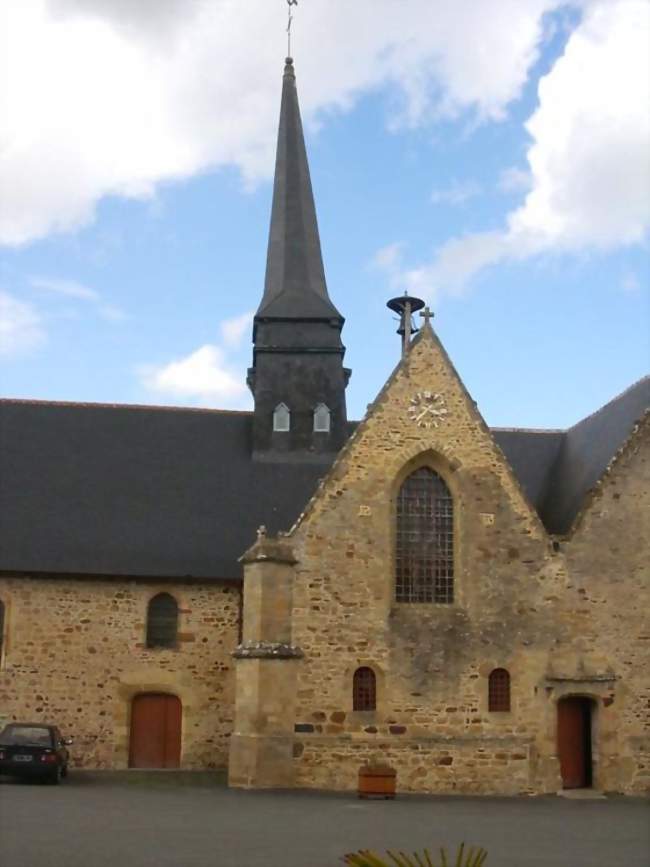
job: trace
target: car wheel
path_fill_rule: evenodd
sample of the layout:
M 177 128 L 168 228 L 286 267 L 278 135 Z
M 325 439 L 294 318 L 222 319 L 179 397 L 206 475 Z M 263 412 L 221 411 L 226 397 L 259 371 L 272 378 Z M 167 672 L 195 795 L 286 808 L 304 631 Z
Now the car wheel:
M 68 777 L 68 768 L 67 764 L 61 767 L 61 777 L 65 779 L 66 778 Z
M 59 784 L 62 778 L 62 771 L 61 766 L 57 765 L 55 771 L 51 774 L 49 778 L 49 782 L 53 785 Z

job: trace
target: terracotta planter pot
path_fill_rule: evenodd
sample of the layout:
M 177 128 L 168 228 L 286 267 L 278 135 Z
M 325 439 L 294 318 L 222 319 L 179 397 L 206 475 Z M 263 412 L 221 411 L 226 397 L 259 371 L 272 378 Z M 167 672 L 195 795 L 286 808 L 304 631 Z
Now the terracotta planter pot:
M 383 766 L 370 767 L 366 766 L 359 769 L 358 786 L 358 797 L 368 799 L 372 798 L 391 799 L 395 797 L 396 789 L 396 771 L 388 766 L 382 767 Z

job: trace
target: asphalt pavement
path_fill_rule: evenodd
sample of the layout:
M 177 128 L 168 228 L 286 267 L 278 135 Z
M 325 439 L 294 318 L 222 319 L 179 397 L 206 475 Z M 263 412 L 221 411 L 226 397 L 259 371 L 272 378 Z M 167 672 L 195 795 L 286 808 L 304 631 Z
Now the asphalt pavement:
M 452 850 L 462 840 L 488 849 L 487 867 L 650 867 L 650 801 L 616 796 L 599 800 L 569 800 L 552 796 L 533 798 L 445 797 L 400 796 L 394 801 L 360 801 L 353 795 L 306 791 L 256 792 L 226 789 L 222 775 L 206 774 L 75 772 L 59 786 L 7 781 L 0 782 L 0 867 L 337 867 L 344 853 L 366 847 L 379 851 L 391 848 L 409 851 L 427 846 L 434 851 L 442 844 Z

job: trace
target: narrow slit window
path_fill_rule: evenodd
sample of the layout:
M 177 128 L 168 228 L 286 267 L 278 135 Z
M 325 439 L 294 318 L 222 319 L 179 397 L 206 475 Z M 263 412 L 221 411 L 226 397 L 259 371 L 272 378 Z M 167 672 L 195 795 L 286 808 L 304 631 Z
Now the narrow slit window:
M 178 606 L 174 597 L 167 593 L 160 593 L 151 599 L 148 606 L 146 643 L 149 648 L 163 647 L 170 648 L 176 647 L 178 626 Z
M 454 506 L 451 494 L 444 480 L 434 471 L 427 467 L 420 467 L 406 478 L 398 493 L 396 513 L 396 549 L 395 560 L 396 582 L 396 601 L 418 603 L 454 603 Z
M 511 707 L 510 688 L 510 676 L 508 670 L 501 668 L 497 668 L 492 671 L 489 676 L 488 697 L 488 708 L 490 712 L 510 712 Z
M 331 423 L 331 414 L 329 409 L 324 403 L 319 403 L 314 410 L 313 421 L 313 428 L 314 432 L 329 432 Z
M 353 678 L 353 711 L 374 711 L 376 708 L 376 679 L 374 671 L 368 667 L 360 667 L 355 672 Z
M 286 432 L 290 431 L 290 410 L 284 403 L 280 403 L 275 408 L 273 414 L 273 431 L 278 432 Z

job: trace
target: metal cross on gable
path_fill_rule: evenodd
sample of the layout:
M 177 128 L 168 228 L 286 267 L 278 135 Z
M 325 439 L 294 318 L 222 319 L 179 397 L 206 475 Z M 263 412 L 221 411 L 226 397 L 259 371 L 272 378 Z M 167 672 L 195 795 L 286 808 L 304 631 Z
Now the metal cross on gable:
M 293 17 L 291 7 L 298 5 L 298 0 L 287 0 L 288 14 L 288 21 L 286 30 L 287 34 L 287 56 L 291 58 L 291 28 Z

